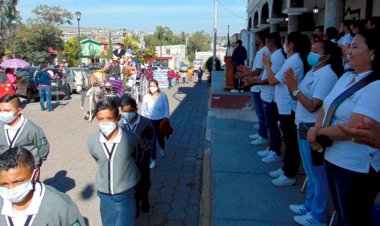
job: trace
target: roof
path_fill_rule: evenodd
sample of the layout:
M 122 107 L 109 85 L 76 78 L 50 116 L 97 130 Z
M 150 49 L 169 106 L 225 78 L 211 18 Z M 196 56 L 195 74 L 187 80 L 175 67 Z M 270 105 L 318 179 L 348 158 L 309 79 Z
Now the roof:
M 88 38 L 90 39 L 85 39 L 81 41 L 81 43 L 88 42 L 95 42 L 102 45 L 108 45 L 108 41 L 102 39 L 96 38 Z

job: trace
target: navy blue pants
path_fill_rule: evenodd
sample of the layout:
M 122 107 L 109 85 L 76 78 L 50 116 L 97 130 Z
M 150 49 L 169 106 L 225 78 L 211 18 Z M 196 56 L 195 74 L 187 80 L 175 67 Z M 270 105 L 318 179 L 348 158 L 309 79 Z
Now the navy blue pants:
M 293 178 L 297 175 L 301 160 L 299 149 L 298 142 L 297 128 L 295 122 L 295 112 L 292 110 L 290 115 L 279 115 L 280 125 L 282 131 L 286 149 L 284 157 L 284 163 L 283 170 L 288 178 Z
M 102 223 L 102 225 L 107 226 L 136 226 L 135 218 L 136 220 L 136 208 L 135 189 L 131 188 L 124 192 L 119 194 L 114 195 L 110 195 L 98 192 L 98 196 L 100 199 L 100 208 Z
M 267 126 L 269 131 L 270 145 L 269 149 L 277 153 L 277 155 L 281 155 L 281 150 L 280 152 L 281 146 L 281 135 L 280 130 L 278 126 L 278 112 L 277 105 L 276 103 L 272 101 L 271 103 L 263 101 L 262 101 L 266 122 L 266 126 Z
M 328 183 L 334 206 L 338 219 L 338 225 L 341 226 L 364 226 L 371 225 L 371 214 L 376 196 L 380 190 L 380 172 L 377 172 L 371 167 L 368 174 L 354 172 L 337 166 L 327 161 L 326 162 Z

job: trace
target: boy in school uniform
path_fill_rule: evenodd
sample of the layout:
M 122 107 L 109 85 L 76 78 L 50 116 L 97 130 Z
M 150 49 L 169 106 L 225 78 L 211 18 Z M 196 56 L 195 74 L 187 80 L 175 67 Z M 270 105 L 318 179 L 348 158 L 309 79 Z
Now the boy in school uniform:
M 53 225 L 60 226 L 81 226 L 86 225 L 84 220 L 79 212 L 75 203 L 65 194 L 58 191 L 53 188 L 38 181 L 33 157 L 29 151 L 21 147 L 13 147 L 0 155 L 0 225 L 5 226 L 23 225 L 28 226 Z
M 99 127 L 98 131 L 90 135 L 87 141 L 88 149 L 91 155 L 97 163 L 96 182 L 96 188 L 98 196 L 100 200 L 100 209 L 102 225 L 113 226 L 136 226 L 136 212 L 135 187 L 138 183 L 140 179 L 140 173 L 136 163 L 140 158 L 139 148 L 140 138 L 135 134 L 120 128 L 117 123 L 120 118 L 118 106 L 114 100 L 110 99 L 106 99 L 97 104 L 95 112 Z
M 0 128 L 2 131 L 0 129 L 0 154 L 4 152 L 9 148 L 19 146 L 21 146 L 32 153 L 34 159 L 34 163 L 37 170 L 37 175 L 39 178 L 39 169 L 42 163 L 42 162 L 46 160 L 49 152 L 50 146 L 46 138 L 44 131 L 38 126 L 34 123 L 29 120 L 22 115 L 22 109 L 20 99 L 15 95 L 7 95 L 0 99 Z
M 140 161 L 136 162 L 137 166 L 140 170 L 141 178 L 136 188 L 136 205 L 137 217 L 140 212 L 140 208 L 143 213 L 149 212 L 150 206 L 148 198 L 148 194 L 151 186 L 150 175 L 150 169 L 149 167 L 150 163 L 151 143 L 154 138 L 154 127 L 149 119 L 138 114 L 137 111 L 138 110 L 136 101 L 131 97 L 127 95 L 124 95 L 121 100 L 121 104 L 122 118 L 118 123 L 121 128 L 134 134 L 138 135 L 141 140 L 139 147 L 139 151 L 141 154 Z

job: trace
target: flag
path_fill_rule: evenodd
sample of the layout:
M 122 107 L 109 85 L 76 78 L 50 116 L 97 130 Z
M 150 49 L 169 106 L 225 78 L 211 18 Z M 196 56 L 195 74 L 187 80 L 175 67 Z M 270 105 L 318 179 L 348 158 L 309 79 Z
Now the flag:
M 228 26 L 227 39 L 227 43 L 226 54 L 224 55 L 229 56 L 231 56 L 231 49 L 230 51 L 231 46 L 229 32 L 229 24 Z

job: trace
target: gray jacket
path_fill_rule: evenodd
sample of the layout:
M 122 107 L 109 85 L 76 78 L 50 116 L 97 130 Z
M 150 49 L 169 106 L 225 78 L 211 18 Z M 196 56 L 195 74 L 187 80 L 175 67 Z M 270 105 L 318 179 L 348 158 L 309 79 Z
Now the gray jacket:
M 49 186 L 41 183 L 42 190 L 41 195 L 45 190 L 42 201 L 37 214 L 32 219 L 32 223 L 27 226 L 85 226 L 86 224 L 77 207 L 75 203 L 71 200 L 69 196 L 56 190 Z M 0 214 L 0 226 L 9 226 L 8 221 L 6 216 Z M 3 200 L 0 195 L 0 207 L 3 208 Z
M 39 166 L 43 163 L 41 162 L 46 160 L 49 153 L 50 146 L 45 135 L 44 131 L 38 126 L 29 120 L 25 118 L 25 124 L 21 128 L 19 133 L 12 145 L 12 147 L 20 146 L 30 151 L 33 155 L 36 166 Z M 3 131 L 0 131 L 0 154 L 4 153 L 10 146 L 7 140 L 4 129 L 3 130 L 4 123 L 0 122 L 0 129 Z
M 89 136 L 87 143 L 89 151 L 92 156 L 98 164 L 96 175 L 96 187 L 99 192 L 112 195 L 122 193 L 135 186 L 140 181 L 140 174 L 134 159 L 138 158 L 139 143 L 140 141 L 137 135 L 121 129 L 122 133 L 121 142 L 117 145 L 110 155 L 110 157 L 106 155 L 101 143 L 99 141 L 99 132 L 94 133 Z

